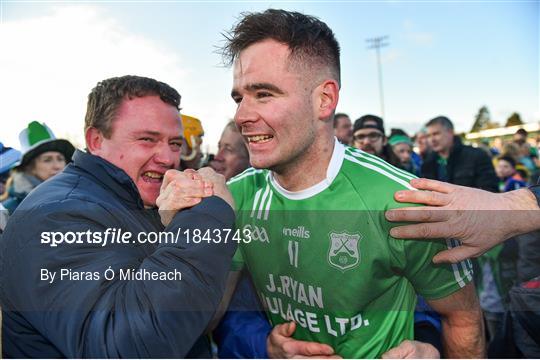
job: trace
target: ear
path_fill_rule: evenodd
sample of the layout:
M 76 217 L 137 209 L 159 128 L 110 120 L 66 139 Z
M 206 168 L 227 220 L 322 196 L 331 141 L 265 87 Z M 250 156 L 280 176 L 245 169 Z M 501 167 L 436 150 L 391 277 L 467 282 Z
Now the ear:
M 388 138 L 385 136 L 383 136 L 383 146 L 386 146 L 388 142 Z
M 93 127 L 91 127 L 86 130 L 85 135 L 86 144 L 88 151 L 92 154 L 97 155 L 100 153 L 104 136 L 103 135 L 100 130 L 97 129 Z
M 322 120 L 326 120 L 332 118 L 338 103 L 339 97 L 339 87 L 338 82 L 334 80 L 329 79 L 324 81 L 320 86 L 319 84 L 319 90 L 317 96 L 318 98 L 316 103 L 317 105 L 318 118 Z

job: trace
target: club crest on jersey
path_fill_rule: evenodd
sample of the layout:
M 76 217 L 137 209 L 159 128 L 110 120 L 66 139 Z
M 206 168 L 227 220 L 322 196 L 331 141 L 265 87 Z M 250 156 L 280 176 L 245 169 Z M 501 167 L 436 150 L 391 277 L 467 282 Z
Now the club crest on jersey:
M 329 235 L 330 239 L 330 246 L 327 259 L 330 265 L 342 271 L 348 270 L 358 265 L 360 261 L 359 243 L 362 237 L 360 234 L 349 234 L 345 232 L 338 233 L 332 231 Z

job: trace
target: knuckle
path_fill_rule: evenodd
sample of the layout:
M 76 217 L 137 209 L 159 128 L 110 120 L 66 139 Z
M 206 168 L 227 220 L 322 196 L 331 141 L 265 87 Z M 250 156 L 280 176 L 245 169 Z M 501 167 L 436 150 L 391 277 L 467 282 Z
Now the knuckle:
M 421 238 L 428 238 L 430 236 L 431 232 L 428 226 L 422 225 L 420 225 L 418 231 L 420 235 Z

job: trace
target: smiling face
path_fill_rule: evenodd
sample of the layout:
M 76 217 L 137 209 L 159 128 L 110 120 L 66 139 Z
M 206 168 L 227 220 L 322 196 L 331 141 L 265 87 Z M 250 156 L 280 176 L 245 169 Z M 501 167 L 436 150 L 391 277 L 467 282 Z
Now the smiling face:
M 99 156 L 110 162 L 125 171 L 136 185 L 145 206 L 150 207 L 155 206 L 160 189 L 164 173 L 170 169 L 175 169 L 179 167 L 182 139 L 182 129 L 179 111 L 173 106 L 165 103 L 157 96 L 144 96 L 122 101 L 112 125 L 112 132 L 110 138 L 106 138 L 97 129 L 88 129 L 94 131 L 96 135 L 87 135 L 87 141 L 92 154 Z M 88 141 L 89 137 L 94 140 Z
M 279 172 L 303 161 L 310 155 L 310 148 L 315 143 L 317 115 L 314 108 L 314 87 L 307 79 L 305 71 L 291 64 L 288 47 L 273 40 L 265 40 L 256 43 L 243 50 L 234 64 L 234 76 L 232 96 L 237 105 L 235 121 L 247 143 L 251 165 L 257 168 L 267 168 Z

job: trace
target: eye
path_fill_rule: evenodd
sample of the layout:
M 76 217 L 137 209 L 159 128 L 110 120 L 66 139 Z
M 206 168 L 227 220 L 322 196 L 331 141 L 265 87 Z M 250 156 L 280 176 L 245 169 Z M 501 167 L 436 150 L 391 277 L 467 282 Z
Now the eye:
M 259 99 L 270 97 L 273 95 L 269 92 L 265 91 L 260 91 L 256 93 L 256 97 Z
M 171 142 L 170 145 L 174 150 L 179 150 L 177 151 L 181 150 L 182 144 L 182 142 Z
M 242 101 L 242 97 L 238 96 L 233 96 L 233 101 L 237 104 L 238 104 Z
M 144 142 L 155 142 L 155 140 L 153 138 L 149 137 L 142 137 L 138 139 Z

